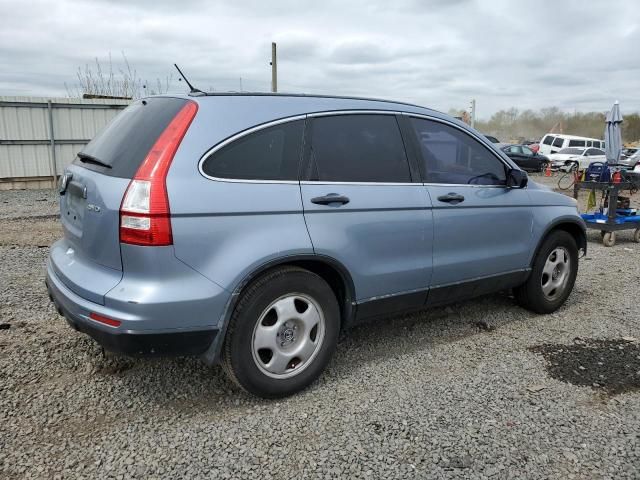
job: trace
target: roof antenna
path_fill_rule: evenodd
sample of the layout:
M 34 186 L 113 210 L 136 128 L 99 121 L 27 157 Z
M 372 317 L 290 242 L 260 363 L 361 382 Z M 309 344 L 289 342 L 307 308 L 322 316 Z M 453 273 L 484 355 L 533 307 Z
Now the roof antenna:
M 190 89 L 190 94 L 198 94 L 207 95 L 203 91 L 194 87 L 189 81 L 177 65 L 178 64 L 174 64 L 175 67 Z

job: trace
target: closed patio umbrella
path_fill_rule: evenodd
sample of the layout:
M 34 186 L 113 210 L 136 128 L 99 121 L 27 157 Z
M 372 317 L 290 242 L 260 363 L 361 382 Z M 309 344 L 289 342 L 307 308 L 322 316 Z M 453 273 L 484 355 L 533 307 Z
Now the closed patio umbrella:
M 608 164 L 614 165 L 618 163 L 620 158 L 622 146 L 621 131 L 621 123 L 623 122 L 623 118 L 620 112 L 618 100 L 616 101 L 611 109 L 607 114 L 605 122 L 606 124 L 604 135 L 605 145 L 605 152 Z

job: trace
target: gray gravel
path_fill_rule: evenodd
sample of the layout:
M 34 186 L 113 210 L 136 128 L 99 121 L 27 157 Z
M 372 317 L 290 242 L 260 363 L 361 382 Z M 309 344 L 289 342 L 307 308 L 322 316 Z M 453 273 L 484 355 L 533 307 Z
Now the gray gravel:
M 255 399 L 237 390 L 217 367 L 208 368 L 195 359 L 133 359 L 103 355 L 101 349 L 88 338 L 71 330 L 50 306 L 43 285 L 44 261 L 49 249 L 36 246 L 60 235 L 57 220 L 49 218 L 14 220 L 18 217 L 51 215 L 53 196 L 42 192 L 0 192 L 0 323 L 10 323 L 9 330 L 0 330 L 0 478 L 503 478 L 640 478 L 640 391 L 610 396 L 597 389 L 572 385 L 550 378 L 543 358 L 528 349 L 546 343 L 572 343 L 576 337 L 607 339 L 640 336 L 639 245 L 631 242 L 631 234 L 621 234 L 615 248 L 602 247 L 598 233 L 590 233 L 589 256 L 581 261 L 577 285 L 565 308 L 549 316 L 537 316 L 515 306 L 505 293 L 418 314 L 376 322 L 348 332 L 341 341 L 335 358 L 321 380 L 300 395 L 278 402 Z M 28 235 L 30 227 L 38 230 L 38 235 Z

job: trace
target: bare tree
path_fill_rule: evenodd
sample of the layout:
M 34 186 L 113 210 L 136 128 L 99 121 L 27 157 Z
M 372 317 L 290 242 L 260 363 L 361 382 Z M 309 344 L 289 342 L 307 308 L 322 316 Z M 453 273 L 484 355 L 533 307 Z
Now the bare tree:
M 169 75 L 162 82 L 158 77 L 153 85 L 138 76 L 136 69 L 131 66 L 124 52 L 122 51 L 123 67 L 115 71 L 111 53 L 105 66 L 95 57 L 95 65 L 86 64 L 83 68 L 79 66 L 76 73 L 77 84 L 70 86 L 65 83 L 68 96 L 74 98 L 80 97 L 85 98 L 117 98 L 134 99 L 146 96 L 166 93 L 169 89 L 174 76 Z

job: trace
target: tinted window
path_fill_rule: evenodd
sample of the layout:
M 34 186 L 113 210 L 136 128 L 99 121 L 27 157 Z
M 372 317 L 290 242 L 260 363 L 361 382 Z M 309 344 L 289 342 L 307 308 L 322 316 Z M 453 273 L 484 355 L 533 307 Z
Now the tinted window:
M 598 141 L 593 141 L 593 147 L 600 148 L 601 148 L 600 142 Z
M 322 181 L 368 182 L 411 182 L 407 158 L 397 121 L 393 115 L 364 115 L 340 115 L 314 118 L 312 127 L 310 179 Z
M 585 147 L 585 141 L 583 140 L 570 140 L 568 146 L 571 147 Z
M 554 138 L 553 136 L 545 136 L 542 143 L 546 145 L 552 145 Z
M 592 148 L 587 150 L 586 155 L 590 156 L 594 156 L 605 155 L 604 151 L 598 149 Z
M 411 122 L 420 143 L 423 163 L 422 167 L 426 177 L 426 181 L 432 183 L 496 185 L 502 185 L 506 183 L 506 170 L 504 164 L 487 148 L 468 134 L 454 127 L 438 122 L 424 119 L 412 118 Z
M 121 112 L 100 132 L 86 145 L 82 152 L 109 166 L 110 168 L 95 163 L 83 162 L 77 157 L 74 163 L 110 176 L 128 178 L 132 178 L 155 142 L 177 113 L 185 105 L 186 99 L 155 97 L 133 103 Z
M 560 137 L 556 137 L 554 141 L 553 142 L 553 146 L 558 147 L 562 147 L 564 142 L 564 139 Z
M 297 180 L 299 160 L 301 155 L 304 121 L 298 120 L 269 127 L 247 135 L 236 140 L 215 152 L 205 160 L 202 167 L 204 174 L 219 178 L 258 180 Z

